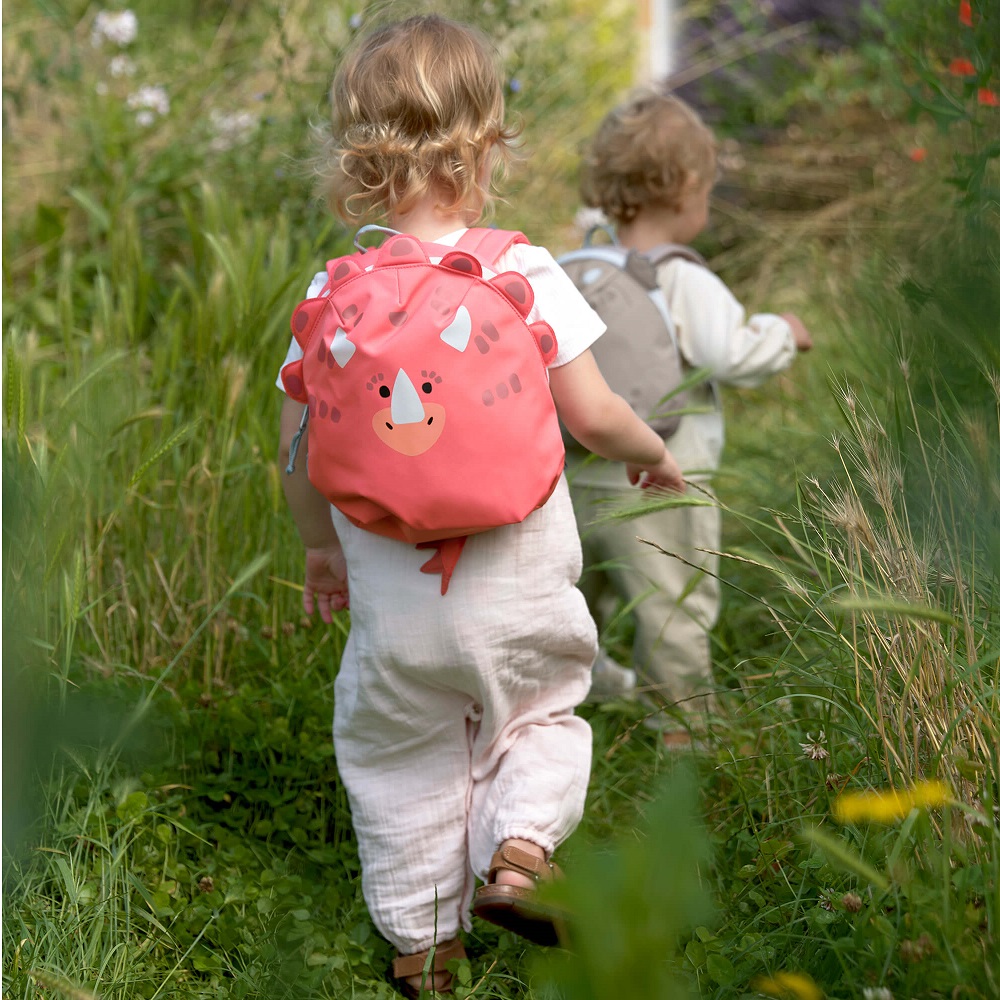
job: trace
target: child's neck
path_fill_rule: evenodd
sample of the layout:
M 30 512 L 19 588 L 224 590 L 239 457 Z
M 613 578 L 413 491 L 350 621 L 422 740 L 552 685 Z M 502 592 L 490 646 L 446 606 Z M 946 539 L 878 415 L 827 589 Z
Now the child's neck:
M 467 228 L 478 220 L 478 214 L 467 210 L 445 210 L 441 208 L 441 199 L 436 195 L 428 195 L 416 203 L 410 210 L 403 214 L 392 214 L 388 220 L 389 226 L 401 232 L 405 232 L 425 242 L 431 242 L 454 231 Z
M 671 212 L 646 212 L 639 213 L 631 222 L 620 224 L 617 228 L 617 235 L 620 243 L 630 249 L 646 252 L 662 244 L 681 242 L 677 237 L 676 214 Z

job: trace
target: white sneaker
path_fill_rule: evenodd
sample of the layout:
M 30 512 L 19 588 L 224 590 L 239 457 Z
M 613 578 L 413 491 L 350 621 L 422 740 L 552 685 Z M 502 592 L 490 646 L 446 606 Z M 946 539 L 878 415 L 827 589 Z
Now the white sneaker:
M 592 669 L 592 682 L 586 700 L 590 702 L 598 702 L 616 699 L 634 699 L 637 685 L 637 678 L 634 671 L 619 664 L 602 651 L 599 651 Z

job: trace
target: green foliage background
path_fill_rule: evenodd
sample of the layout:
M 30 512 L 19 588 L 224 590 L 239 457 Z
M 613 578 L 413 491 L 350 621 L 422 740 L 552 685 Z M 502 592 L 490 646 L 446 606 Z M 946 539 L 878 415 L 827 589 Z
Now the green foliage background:
M 281 497 L 273 381 L 287 342 L 287 316 L 319 261 L 348 244 L 313 193 L 309 132 L 360 5 L 262 1 L 138 3 L 133 77 L 110 74 L 113 47 L 90 44 L 97 6 L 80 0 L 18 0 L 3 6 L 5 195 L 3 207 L 4 997 L 390 997 L 389 946 L 374 933 L 360 896 L 356 850 L 330 739 L 332 684 L 348 621 L 327 629 L 300 616 L 301 552 Z M 817 351 L 761 390 L 726 397 L 730 444 L 718 487 L 726 516 L 725 613 L 714 638 L 723 717 L 686 775 L 627 704 L 583 708 L 595 731 L 595 762 L 585 823 L 560 853 L 586 954 L 545 959 L 513 937 L 477 923 L 458 974 L 458 997 L 755 996 L 763 976 L 802 969 L 830 996 L 989 996 L 997 994 L 998 556 L 997 113 L 976 96 L 996 84 L 996 11 L 978 3 L 968 31 L 945 0 L 920 7 L 886 0 L 878 37 L 845 54 L 805 53 L 802 74 L 756 96 L 751 123 L 772 130 L 764 146 L 738 141 L 749 112 L 732 105 L 721 132 L 736 140 L 703 250 L 749 305 L 800 312 L 817 334 Z M 573 243 L 578 147 L 633 78 L 634 6 L 621 0 L 455 0 L 443 9 L 484 25 L 498 40 L 510 77 L 509 107 L 525 121 L 525 152 L 497 221 L 558 250 Z M 958 804 L 887 827 L 831 827 L 828 810 L 840 791 L 936 777 L 947 778 Z M 171 111 L 143 127 L 127 101 L 141 83 L 165 87 Z M 231 142 L 218 117 L 241 113 L 253 123 Z M 946 68 L 957 54 L 975 62 L 976 78 L 953 79 Z M 363 12 L 371 20 L 419 6 L 380 3 Z M 626 651 L 629 625 L 623 615 L 607 645 Z

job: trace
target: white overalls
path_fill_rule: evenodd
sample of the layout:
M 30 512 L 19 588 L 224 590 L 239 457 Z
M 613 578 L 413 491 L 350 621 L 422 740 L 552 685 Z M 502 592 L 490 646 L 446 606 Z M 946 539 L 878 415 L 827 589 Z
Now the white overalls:
M 420 951 L 434 943 L 449 940 L 467 921 L 475 875 L 484 878 L 493 852 L 507 838 L 527 839 L 551 853 L 573 830 L 581 818 L 589 776 L 592 738 L 588 724 L 572 713 L 588 692 L 597 632 L 576 582 L 581 568 L 580 548 L 566 482 L 562 479 L 549 502 L 522 523 L 468 538 L 445 597 L 440 594 L 440 578 L 419 573 L 427 552 L 356 529 L 337 513 L 334 520 L 348 561 L 352 627 L 335 686 L 334 740 L 339 771 L 349 796 L 361 860 L 363 890 L 372 918 L 385 937 L 404 955 Z

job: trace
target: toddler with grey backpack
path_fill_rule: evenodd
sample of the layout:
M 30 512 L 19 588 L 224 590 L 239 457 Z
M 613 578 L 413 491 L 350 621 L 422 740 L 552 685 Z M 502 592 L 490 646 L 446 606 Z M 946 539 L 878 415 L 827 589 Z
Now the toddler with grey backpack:
M 663 730 L 664 747 L 691 747 L 716 710 L 710 634 L 720 612 L 719 553 L 722 543 L 721 512 L 712 492 L 712 477 L 721 463 L 725 434 L 719 387 L 752 388 L 789 366 L 798 351 L 811 347 L 811 335 L 795 314 L 750 313 L 689 245 L 708 225 L 712 190 L 717 174 L 716 140 L 695 111 L 672 95 L 649 87 L 637 91 L 606 115 L 584 156 L 581 173 L 583 203 L 602 212 L 612 234 L 612 246 L 594 246 L 591 231 L 583 248 L 561 258 L 562 265 L 608 328 L 591 348 L 604 378 L 668 442 L 689 487 L 683 498 L 658 498 L 641 517 L 607 517 L 630 489 L 627 475 L 577 448 L 567 447 L 568 470 L 586 567 L 579 584 L 602 630 L 602 650 L 592 672 L 591 701 L 638 694 L 649 706 L 648 722 Z M 620 624 L 629 618 L 635 625 L 631 636 Z

